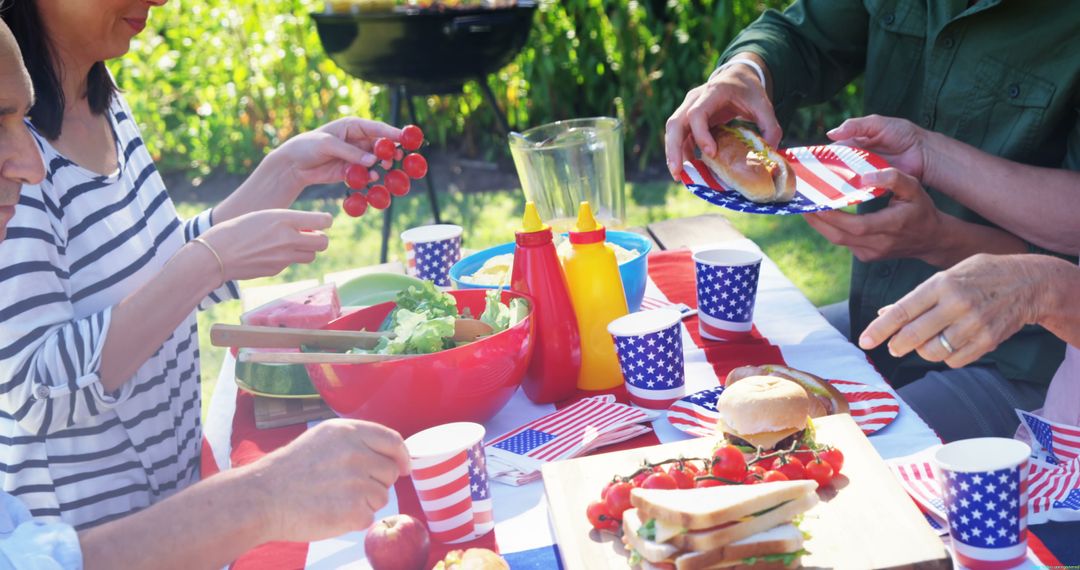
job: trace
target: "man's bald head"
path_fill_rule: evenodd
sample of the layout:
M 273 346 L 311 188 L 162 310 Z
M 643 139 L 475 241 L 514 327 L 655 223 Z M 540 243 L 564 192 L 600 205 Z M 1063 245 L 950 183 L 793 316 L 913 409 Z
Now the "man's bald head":
M 27 115 L 33 102 L 33 89 L 17 43 L 6 23 L 0 20 L 0 127 L 0 206 L 0 240 L 6 235 L 6 226 L 14 215 L 22 184 L 37 184 L 44 176 L 42 160 L 37 146 L 23 122 Z

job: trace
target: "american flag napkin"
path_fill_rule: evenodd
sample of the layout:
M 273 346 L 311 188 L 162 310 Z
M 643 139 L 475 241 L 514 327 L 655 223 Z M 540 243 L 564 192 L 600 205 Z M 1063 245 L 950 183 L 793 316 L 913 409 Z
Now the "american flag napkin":
M 510 431 L 486 443 L 489 478 L 510 485 L 522 485 L 540 478 L 540 468 L 544 463 L 577 457 L 599 447 L 620 442 L 650 431 L 651 427 L 640 424 L 656 420 L 660 415 L 659 411 L 646 410 L 616 402 L 614 395 L 602 395 L 583 399 L 569 406 Z
M 1028 511 L 1028 524 L 1039 524 L 1049 521 L 1080 521 L 1080 459 L 1074 449 L 1070 458 L 1065 459 L 1064 445 L 1058 445 L 1053 455 L 1058 458 L 1057 464 L 1046 461 L 1046 449 L 1033 449 L 1033 454 L 1027 465 Z M 889 461 L 890 467 L 906 491 L 924 511 L 944 525 L 947 518 L 941 487 L 932 468 L 934 447 L 917 454 Z M 1052 423 L 1026 412 L 1019 412 L 1027 425 L 1030 420 L 1036 420 L 1045 424 L 1049 430 L 1049 437 L 1057 436 L 1059 441 L 1064 441 L 1059 433 L 1059 428 L 1077 432 L 1077 428 Z M 1039 432 L 1033 430 L 1033 448 L 1037 448 L 1041 444 Z

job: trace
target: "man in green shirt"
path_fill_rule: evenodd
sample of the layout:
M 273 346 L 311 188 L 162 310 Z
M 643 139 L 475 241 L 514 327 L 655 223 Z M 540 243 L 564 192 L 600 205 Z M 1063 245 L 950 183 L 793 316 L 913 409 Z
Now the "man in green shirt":
M 669 169 L 676 176 L 695 143 L 705 154 L 714 150 L 708 129 L 737 117 L 755 122 L 768 142 L 778 144 L 781 132 L 777 118 L 787 119 L 797 107 L 826 101 L 858 75 L 864 74 L 865 112 L 902 118 L 995 155 L 1024 164 L 1080 170 L 1080 3 L 1045 0 L 1021 2 L 946 0 L 925 3 L 908 0 L 800 0 L 781 13 L 769 10 L 737 37 L 721 57 L 722 64 L 704 85 L 694 88 L 668 122 L 666 142 Z M 935 273 L 977 253 L 1024 253 L 1041 249 L 996 226 L 965 205 L 932 188 L 913 194 L 908 191 L 860 205 L 857 216 L 836 212 L 807 216 L 808 222 L 835 243 L 850 247 L 855 255 L 849 300 L 850 330 L 857 335 L 875 318 L 880 308 L 890 305 Z M 926 400 L 955 399 L 958 415 L 975 416 L 968 430 L 957 429 L 957 437 L 1004 431 L 1016 423 L 1012 407 L 1037 408 L 1065 346 L 1040 327 L 1026 327 L 978 362 L 960 370 L 950 370 L 912 354 L 894 359 L 883 346 L 868 353 L 878 368 L 901 392 L 917 411 L 927 411 Z M 1010 188 L 1009 200 L 1037 200 L 1039 188 Z M 929 380 L 944 389 L 922 390 L 919 385 Z M 920 178 L 922 173 L 896 162 L 896 167 Z M 1003 199 L 1001 191 L 984 199 Z

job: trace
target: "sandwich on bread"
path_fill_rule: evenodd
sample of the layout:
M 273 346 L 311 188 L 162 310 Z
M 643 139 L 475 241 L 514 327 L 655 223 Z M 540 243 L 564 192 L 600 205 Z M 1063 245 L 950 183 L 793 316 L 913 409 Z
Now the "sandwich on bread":
M 724 185 L 733 189 L 751 201 L 760 203 L 789 202 L 795 195 L 795 175 L 791 167 L 782 155 L 772 148 L 755 132 L 744 127 L 724 126 L 715 131 L 716 151 L 714 156 L 702 155 L 701 160 Z
M 635 488 L 630 495 L 633 508 L 623 512 L 623 540 L 633 552 L 631 561 L 646 569 L 703 570 L 718 568 L 735 568 L 752 564 L 754 570 L 797 567 L 799 558 L 803 553 L 803 535 L 791 521 L 817 504 L 816 485 L 813 481 L 785 481 L 752 485 L 737 485 L 677 490 Z
M 717 398 L 717 429 L 729 443 L 753 451 L 759 448 L 767 452 L 777 449 L 788 449 L 797 441 L 801 441 L 808 424 L 808 419 L 811 408 L 807 392 L 798 384 L 790 380 L 772 376 L 752 376 L 744 378 L 725 388 Z

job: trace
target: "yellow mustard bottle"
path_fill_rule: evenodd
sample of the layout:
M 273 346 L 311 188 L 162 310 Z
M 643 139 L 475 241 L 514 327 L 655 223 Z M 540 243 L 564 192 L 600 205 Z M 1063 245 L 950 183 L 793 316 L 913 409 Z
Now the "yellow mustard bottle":
M 629 312 L 614 250 L 605 243 L 606 229 L 595 220 L 588 202 L 582 202 L 575 228 L 568 233 L 572 249 L 563 262 L 572 303 L 580 332 L 581 352 L 581 366 L 576 387 L 583 390 L 605 390 L 617 387 L 624 382 L 612 337 L 606 328 L 613 320 Z

